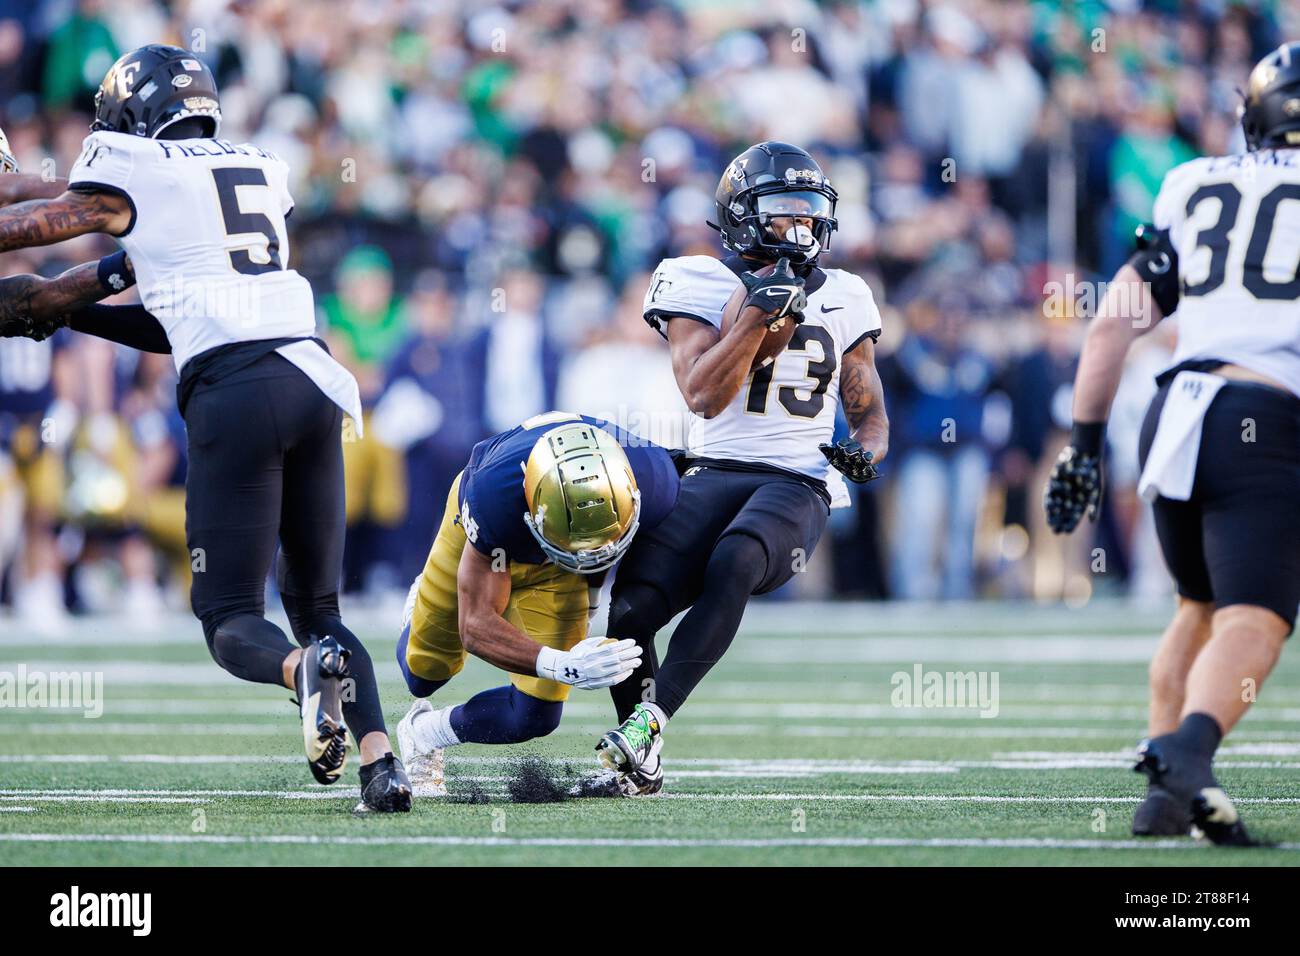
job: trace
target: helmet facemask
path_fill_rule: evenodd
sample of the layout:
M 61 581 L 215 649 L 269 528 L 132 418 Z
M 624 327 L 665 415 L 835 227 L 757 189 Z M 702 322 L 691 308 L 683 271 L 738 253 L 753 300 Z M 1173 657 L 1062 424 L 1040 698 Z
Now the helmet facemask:
M 606 570 L 618 561 L 630 546 L 638 528 L 641 505 L 641 496 L 638 489 L 632 492 L 633 500 L 632 522 L 619 539 L 594 548 L 581 548 L 575 551 L 566 550 L 548 541 L 544 534 L 548 505 L 541 505 L 535 515 L 526 513 L 523 518 L 529 530 L 543 552 L 552 562 L 568 571 L 580 574 L 592 574 Z
M 736 197 L 728 208 L 735 226 L 747 241 L 730 243 L 735 251 L 745 256 L 773 261 L 786 257 L 795 265 L 814 263 L 830 246 L 831 233 L 838 227 L 834 215 L 837 195 L 828 183 L 800 188 L 777 182 L 759 185 Z

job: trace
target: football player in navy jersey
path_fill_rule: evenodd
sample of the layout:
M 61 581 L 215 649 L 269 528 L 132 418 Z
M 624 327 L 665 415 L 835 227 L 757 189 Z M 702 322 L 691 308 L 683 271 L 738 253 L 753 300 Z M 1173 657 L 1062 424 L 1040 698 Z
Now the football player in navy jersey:
M 612 641 L 586 637 L 604 574 L 620 560 L 637 534 L 660 524 L 676 504 L 680 479 L 670 452 L 600 419 L 552 411 L 479 443 L 450 490 L 442 522 L 424 569 L 410 590 L 397 652 L 399 665 L 416 702 L 398 727 L 399 744 L 418 794 L 442 792 L 442 749 L 465 742 L 510 744 L 550 734 L 558 725 L 570 687 L 601 689 L 626 679 L 641 663 L 640 649 L 633 640 Z M 480 693 L 461 705 L 434 709 L 427 699 L 461 670 L 469 653 L 510 672 L 511 683 Z M 657 791 L 663 780 L 660 767 L 642 767 L 636 775 L 619 775 L 613 784 L 637 793 Z

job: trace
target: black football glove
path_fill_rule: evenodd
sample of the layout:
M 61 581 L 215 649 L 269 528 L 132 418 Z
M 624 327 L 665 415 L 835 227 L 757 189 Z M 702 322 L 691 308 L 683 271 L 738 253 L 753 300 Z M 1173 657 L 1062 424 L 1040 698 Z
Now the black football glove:
M 1085 515 L 1096 521 L 1103 485 L 1100 454 L 1082 451 L 1071 443 L 1062 450 L 1053 467 L 1044 494 L 1044 504 L 1047 522 L 1052 531 L 1059 534 L 1067 534 L 1073 531 Z
M 765 276 L 759 276 L 752 272 L 743 273 L 741 277 L 748 294 L 741 311 L 751 306 L 758 307 L 764 314 L 762 324 L 769 325 L 788 316 L 798 323 L 802 322 L 807 302 L 804 287 L 804 279 L 794 273 L 787 258 L 783 257 L 777 262 L 772 274 Z
M 879 477 L 879 473 L 872 461 L 873 452 L 864 450 L 860 443 L 853 439 L 845 439 L 835 443 L 823 443 L 818 446 L 831 465 L 849 480 L 858 483 L 868 482 Z
M 34 319 L 29 314 L 0 318 L 0 337 L 11 338 L 21 337 L 41 341 L 51 336 L 60 328 L 65 327 L 68 323 L 68 316 L 62 316 L 50 318 Z

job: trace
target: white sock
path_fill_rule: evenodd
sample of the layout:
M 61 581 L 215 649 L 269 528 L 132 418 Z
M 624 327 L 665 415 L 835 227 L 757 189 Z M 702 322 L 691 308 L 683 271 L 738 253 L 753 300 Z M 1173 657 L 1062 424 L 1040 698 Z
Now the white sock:
M 660 706 L 653 702 L 643 701 L 641 706 L 650 712 L 658 723 L 661 734 L 668 723 L 669 718 Z
M 451 706 L 419 714 L 412 720 L 412 730 L 421 753 L 427 753 L 433 750 L 459 745 L 461 742 L 450 725 L 450 714 L 453 708 Z

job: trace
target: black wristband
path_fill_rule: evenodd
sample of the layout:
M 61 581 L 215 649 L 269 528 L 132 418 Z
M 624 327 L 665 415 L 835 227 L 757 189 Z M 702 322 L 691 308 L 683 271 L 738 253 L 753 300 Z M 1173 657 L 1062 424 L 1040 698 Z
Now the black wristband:
M 1074 422 L 1071 432 L 1070 444 L 1081 453 L 1096 456 L 1101 455 L 1106 423 L 1102 422 L 1088 423 Z
M 99 261 L 97 274 L 99 283 L 106 294 L 115 294 L 123 291 L 135 284 L 135 278 L 127 266 L 127 254 L 123 249 L 104 257 Z

